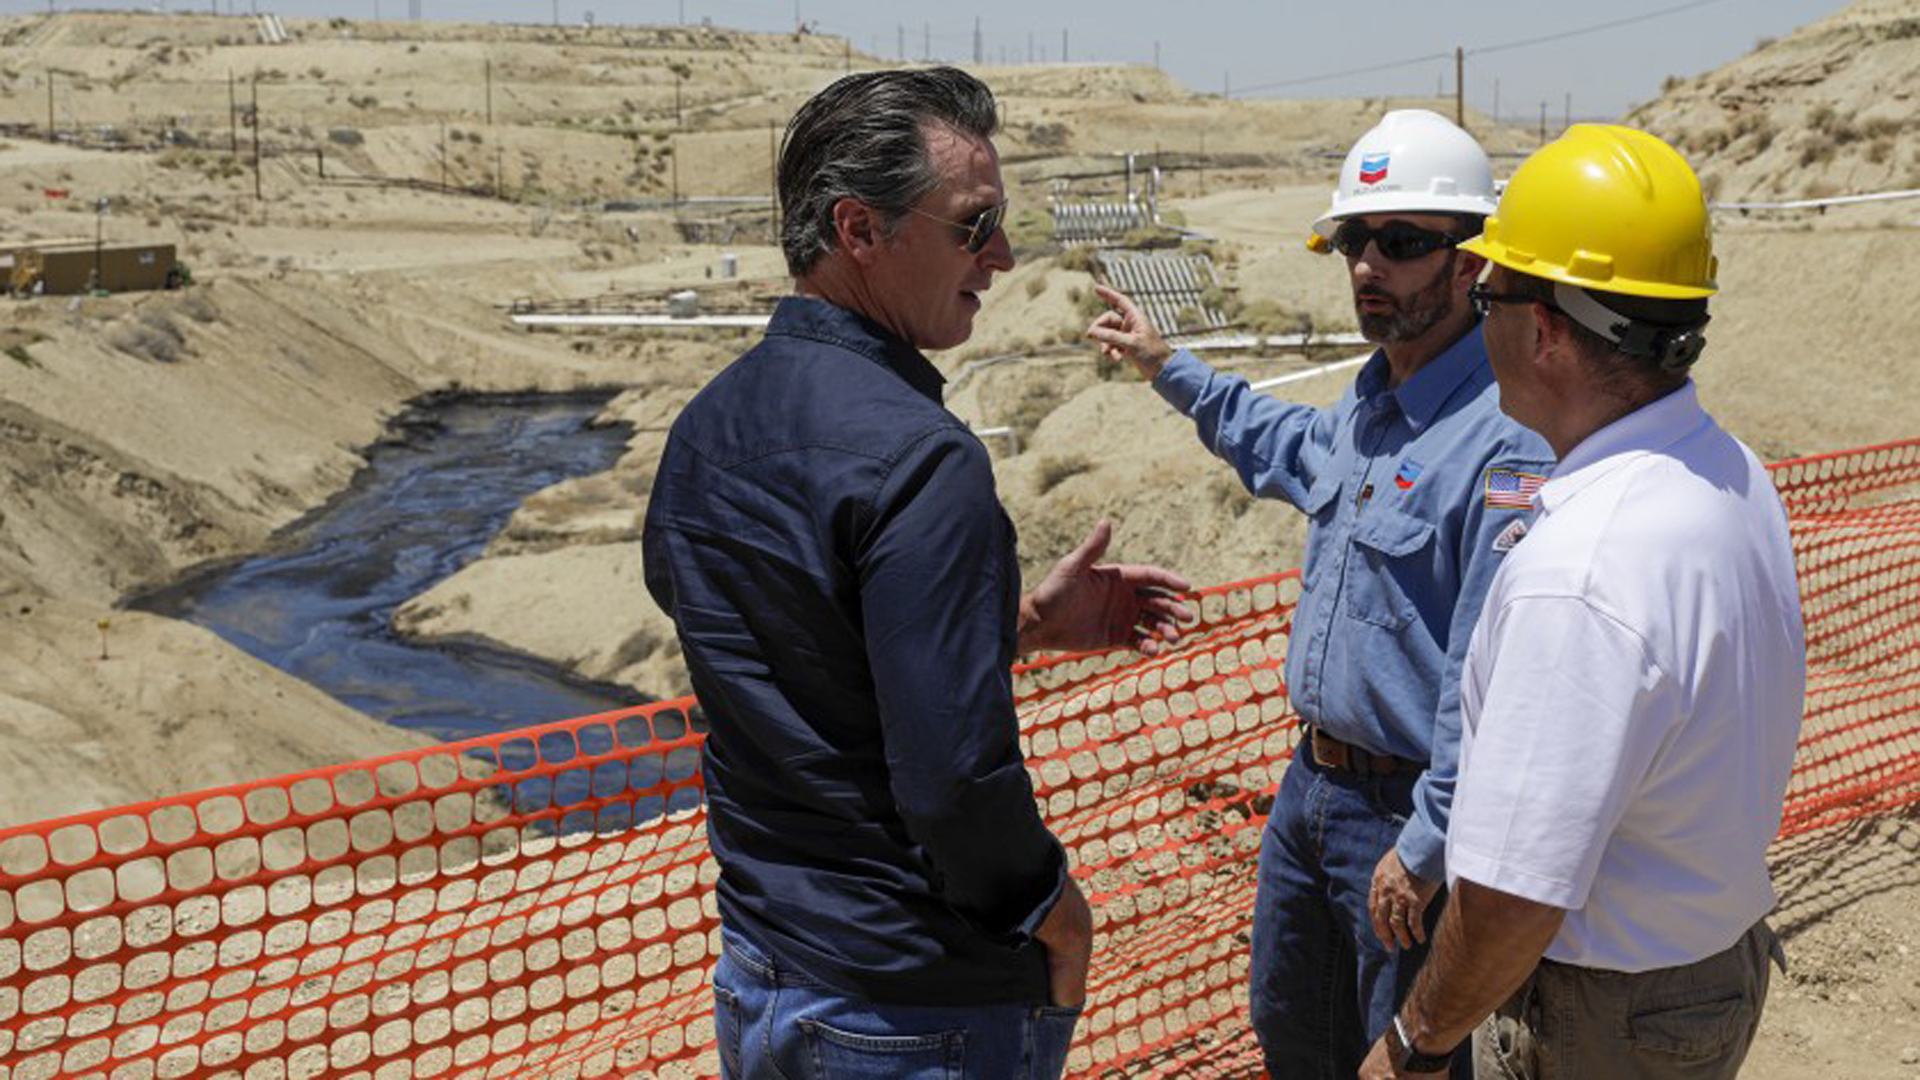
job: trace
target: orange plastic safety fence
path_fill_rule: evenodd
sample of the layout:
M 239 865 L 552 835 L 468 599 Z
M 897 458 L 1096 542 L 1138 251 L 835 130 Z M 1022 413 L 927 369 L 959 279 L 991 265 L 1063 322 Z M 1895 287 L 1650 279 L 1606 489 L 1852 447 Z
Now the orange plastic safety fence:
M 719 943 L 690 701 L 684 700 L 0 832 L 0 1080 L 61 1076 L 402 1077 L 706 1076 L 718 1073 L 707 980 Z M 1272 789 L 1298 735 L 1280 672 L 1300 581 L 1292 572 L 1202 592 L 1200 623 L 1176 653 L 1145 662 L 1121 653 L 1061 657 L 1017 670 L 1023 742 L 1039 800 L 1096 906 L 1096 967 L 1070 1069 L 1075 1075 L 1257 1076 L 1243 993 L 1257 843 Z M 1920 441 L 1776 465 L 1774 475 L 1793 514 L 1812 665 L 1806 724 L 1781 835 L 1785 837 L 1920 801 Z

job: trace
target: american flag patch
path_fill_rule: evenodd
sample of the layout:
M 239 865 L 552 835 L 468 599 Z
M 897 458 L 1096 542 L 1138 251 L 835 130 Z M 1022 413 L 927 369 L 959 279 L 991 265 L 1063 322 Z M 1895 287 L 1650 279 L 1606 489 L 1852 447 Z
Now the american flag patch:
M 1485 482 L 1485 506 L 1490 509 L 1530 509 L 1534 495 L 1548 477 L 1502 468 L 1488 469 Z

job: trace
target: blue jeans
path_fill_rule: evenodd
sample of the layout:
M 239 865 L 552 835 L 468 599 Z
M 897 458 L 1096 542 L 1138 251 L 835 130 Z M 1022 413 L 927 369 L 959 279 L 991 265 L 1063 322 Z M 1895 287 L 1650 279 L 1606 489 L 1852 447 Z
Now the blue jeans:
M 1374 1041 L 1385 1031 L 1426 955 L 1426 946 L 1389 950 L 1373 932 L 1367 903 L 1376 864 L 1394 845 L 1411 809 L 1411 792 L 1418 775 L 1362 776 L 1321 767 L 1303 744 L 1286 771 L 1262 837 L 1251 944 L 1249 1013 L 1271 1076 L 1284 1080 L 1351 1080 Z M 1429 906 L 1425 918 L 1429 939 L 1444 904 L 1444 888 Z M 1453 1076 L 1471 1080 L 1471 1054 L 1455 1055 Z
M 1013 1004 L 962 1006 L 891 1005 L 864 1000 L 824 985 L 774 959 L 737 932 L 723 927 L 723 951 L 714 973 L 716 1028 L 724 1080 L 1055 1080 L 1062 1075 L 1080 1010 Z

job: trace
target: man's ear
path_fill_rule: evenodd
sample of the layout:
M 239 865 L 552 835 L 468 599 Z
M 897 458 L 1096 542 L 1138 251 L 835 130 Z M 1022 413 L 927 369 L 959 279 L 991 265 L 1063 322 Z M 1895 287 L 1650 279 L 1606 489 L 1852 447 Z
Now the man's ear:
M 843 197 L 834 204 L 833 211 L 834 232 L 838 247 L 859 262 L 865 262 L 870 259 L 882 239 L 879 216 L 871 207 L 851 197 Z
M 1574 347 L 1569 320 L 1562 314 L 1542 303 L 1535 303 L 1528 306 L 1532 313 L 1535 335 L 1533 354 L 1536 361 L 1567 353 Z
M 1462 291 L 1479 281 L 1483 272 L 1488 264 L 1484 257 L 1465 251 L 1457 251 L 1454 270 L 1454 283 Z

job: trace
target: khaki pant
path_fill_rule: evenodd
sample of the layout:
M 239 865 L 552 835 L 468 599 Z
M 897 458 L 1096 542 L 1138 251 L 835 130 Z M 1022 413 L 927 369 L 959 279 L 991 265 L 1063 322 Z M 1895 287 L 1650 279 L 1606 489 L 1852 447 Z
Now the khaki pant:
M 1768 959 L 1785 964 L 1777 938 L 1763 920 L 1726 951 L 1689 965 L 1637 973 L 1614 972 L 1543 961 L 1518 992 L 1473 1034 L 1473 1051 L 1476 1080 L 1730 1080 L 1736 1076 L 1756 1032 L 1769 985 Z

